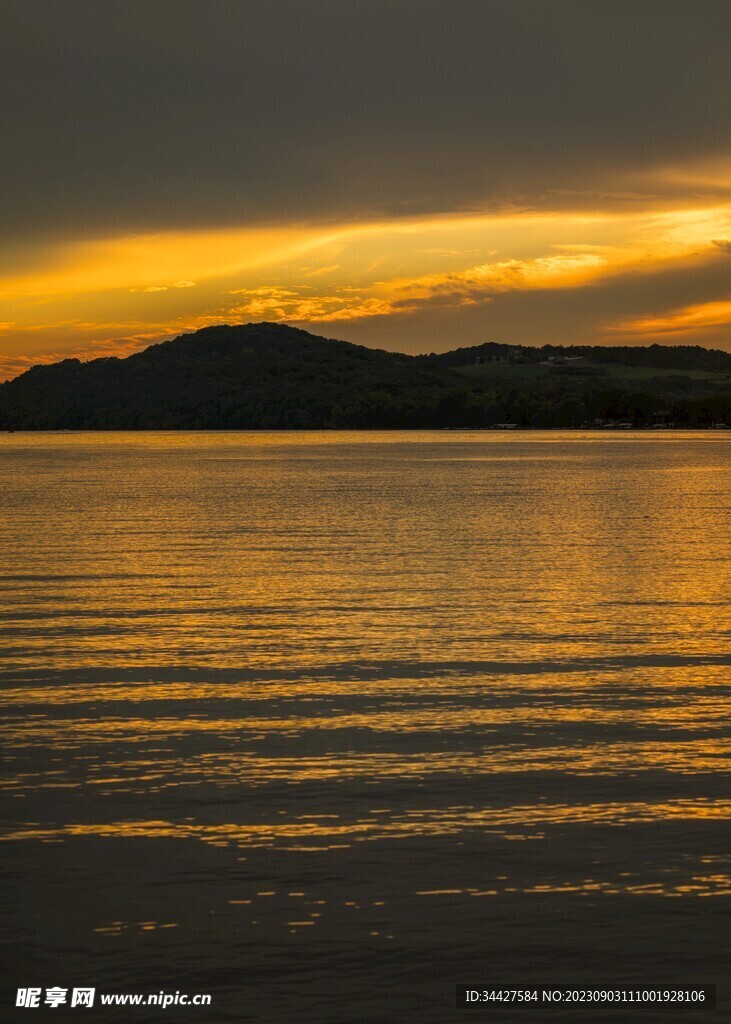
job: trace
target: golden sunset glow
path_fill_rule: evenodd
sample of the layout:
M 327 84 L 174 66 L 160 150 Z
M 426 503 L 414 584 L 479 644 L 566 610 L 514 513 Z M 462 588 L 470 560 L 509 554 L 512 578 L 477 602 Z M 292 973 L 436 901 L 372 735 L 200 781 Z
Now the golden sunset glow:
M 33 271 L 0 278 L 4 315 L 0 331 L 0 350 L 6 377 L 35 362 L 67 356 L 124 355 L 154 341 L 211 324 L 255 320 L 278 320 L 356 340 L 377 335 L 379 327 L 397 329 L 428 314 L 459 316 L 467 307 L 484 311 L 486 325 L 508 295 L 561 291 L 569 307 L 571 295 L 637 274 L 647 281 L 685 271 L 692 278 L 726 265 L 731 242 L 731 205 L 713 205 L 665 210 L 517 211 L 343 224 L 174 232 L 73 243 L 38 254 Z M 680 309 L 651 310 L 635 318 L 607 313 L 586 341 L 614 340 L 618 333 L 629 339 L 672 331 L 678 334 L 712 331 L 730 325 L 729 303 L 721 299 Z

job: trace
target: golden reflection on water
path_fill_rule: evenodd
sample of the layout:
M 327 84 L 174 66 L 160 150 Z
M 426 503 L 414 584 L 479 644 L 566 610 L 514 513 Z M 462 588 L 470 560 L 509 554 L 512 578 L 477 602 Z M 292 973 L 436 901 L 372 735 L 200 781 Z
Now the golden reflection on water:
M 7 474 L 12 471 L 12 514 L 4 529 L 6 585 L 13 604 L 13 636 L 23 641 L 13 662 L 37 669 L 64 661 L 78 668 L 100 666 L 312 666 L 348 658 L 470 659 L 478 657 L 546 659 L 632 653 L 709 653 L 709 637 L 718 640 L 727 596 L 718 556 L 727 502 L 720 471 L 729 445 L 724 435 L 611 440 L 590 435 L 495 439 L 494 435 L 441 433 L 436 435 L 244 435 L 127 435 L 24 435 L 2 440 Z
M 38 840 L 50 843 L 72 837 L 100 837 L 122 839 L 159 838 L 196 839 L 217 847 L 235 844 L 243 848 L 286 848 L 303 853 L 318 853 L 348 849 L 352 843 L 405 839 L 415 836 L 447 838 L 462 835 L 471 830 L 485 831 L 509 841 L 546 840 L 546 829 L 556 825 L 609 823 L 615 827 L 657 821 L 729 820 L 731 801 L 675 800 L 664 804 L 607 802 L 593 805 L 555 805 L 482 809 L 450 807 L 445 810 L 410 811 L 402 817 L 391 817 L 388 821 L 372 819 L 340 824 L 309 821 L 259 825 L 203 825 L 162 821 L 129 821 L 87 825 L 70 825 L 63 829 L 28 828 L 6 835 L 6 841 Z M 416 896 L 458 895 L 487 896 L 510 892 L 541 893 L 583 893 L 675 896 L 679 895 L 718 896 L 731 895 L 731 873 L 725 870 L 694 874 L 685 882 L 665 878 L 651 882 L 585 879 L 572 882 L 543 883 L 527 886 L 506 885 L 485 889 L 474 887 L 417 891 Z M 258 898 L 278 895 L 275 891 L 256 892 Z M 251 905 L 252 899 L 228 901 L 237 905 Z M 144 927 L 174 927 L 147 922 Z M 527 831 L 514 832 L 514 825 Z M 715 858 L 702 858 L 711 865 Z M 306 895 L 291 892 L 290 897 Z
M 689 775 L 724 772 L 731 770 L 731 752 L 725 738 L 682 743 L 606 743 L 601 745 L 565 747 L 551 746 L 534 749 L 431 752 L 427 754 L 402 754 L 346 752 L 338 756 L 310 757 L 285 757 L 208 754 L 176 759 L 164 754 L 154 760 L 105 760 L 87 764 L 81 781 L 75 780 L 73 769 L 17 771 L 13 777 L 0 781 L 0 789 L 22 794 L 30 790 L 87 786 L 117 786 L 120 792 L 150 793 L 200 784 L 213 777 L 219 785 L 265 786 L 275 781 L 301 785 L 309 781 L 376 780 L 379 786 L 387 779 L 427 778 L 436 775 L 502 775 L 511 773 L 568 772 L 573 775 L 620 776 L 630 771 L 660 770 Z
M 17 434 L 0 439 L 0 560 L 5 733 L 12 841 L 59 843 L 81 838 L 196 841 L 324 854 L 355 844 L 489 835 L 545 846 L 559 828 L 638 830 L 664 822 L 693 823 L 695 854 L 705 855 L 704 836 L 728 818 L 730 740 L 729 434 L 435 433 L 402 434 Z M 729 893 L 729 876 L 721 868 L 681 879 L 542 881 L 523 885 L 524 892 Z M 297 820 L 276 821 L 296 795 L 309 803 Z M 293 915 L 285 922 L 296 929 L 313 923 Z M 225 820 L 206 819 L 219 804 Z
M 672 800 L 665 803 L 621 802 L 610 801 L 594 804 L 539 805 L 476 809 L 470 806 L 407 811 L 403 816 L 392 815 L 388 820 L 374 819 L 338 824 L 329 821 L 325 826 L 320 821 L 287 822 L 280 824 L 243 825 L 237 824 L 203 825 L 185 822 L 151 821 L 126 821 L 84 825 L 77 824 L 58 829 L 30 828 L 8 833 L 3 838 L 8 841 L 31 838 L 46 839 L 68 836 L 88 836 L 197 838 L 214 844 L 233 842 L 254 846 L 268 846 L 282 840 L 310 837 L 367 840 L 404 837 L 416 833 L 426 835 L 454 835 L 473 828 L 494 830 L 513 839 L 524 839 L 530 836 L 505 831 L 505 826 L 522 825 L 528 827 L 566 824 L 607 822 L 616 825 L 663 820 L 727 819 L 731 810 L 731 800 Z

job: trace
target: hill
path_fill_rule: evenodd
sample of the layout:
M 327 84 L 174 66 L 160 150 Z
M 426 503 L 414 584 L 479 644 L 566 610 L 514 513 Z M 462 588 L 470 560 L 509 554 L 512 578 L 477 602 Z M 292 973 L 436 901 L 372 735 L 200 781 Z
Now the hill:
M 507 362 L 518 364 L 534 365 L 555 359 L 584 360 L 599 365 L 618 365 L 629 367 L 675 370 L 692 370 L 716 373 L 731 372 L 731 353 L 697 346 L 663 346 L 656 344 L 648 346 L 574 346 L 546 345 L 541 347 L 515 346 L 488 342 L 481 345 L 457 349 L 448 352 L 417 357 L 426 365 L 437 365 L 450 367 Z
M 77 358 L 35 367 L 0 387 L 0 426 L 24 429 L 206 429 L 363 427 L 441 425 L 450 422 L 450 407 L 458 419 L 473 389 L 464 379 L 441 368 L 423 366 L 411 357 L 315 336 L 304 331 L 273 323 L 210 327 L 146 349 L 123 359 L 104 358 L 82 363 Z
M 321 337 L 280 324 L 264 323 L 206 328 L 148 348 L 127 358 L 73 359 L 35 367 L 0 386 L 0 429 L 259 429 L 484 427 L 506 422 L 535 427 L 602 425 L 618 421 L 644 426 L 669 424 L 702 426 L 731 421 L 731 355 L 694 346 L 623 348 L 545 346 L 541 349 L 490 343 L 436 355 L 408 356 Z

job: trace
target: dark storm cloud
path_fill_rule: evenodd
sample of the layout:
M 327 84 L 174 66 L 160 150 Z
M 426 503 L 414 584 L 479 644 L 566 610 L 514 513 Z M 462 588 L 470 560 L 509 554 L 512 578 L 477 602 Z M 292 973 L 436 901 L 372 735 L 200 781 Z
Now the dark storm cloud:
M 555 189 L 607 189 L 635 173 L 718 152 L 727 145 L 731 6 L 726 0 L 603 2 L 569 0 L 270 0 L 264 4 L 241 0 L 127 0 L 123 4 L 93 0 L 3 0 L 2 75 L 4 159 L 0 165 L 3 231 L 14 236 L 63 235 L 154 227 L 460 209 Z

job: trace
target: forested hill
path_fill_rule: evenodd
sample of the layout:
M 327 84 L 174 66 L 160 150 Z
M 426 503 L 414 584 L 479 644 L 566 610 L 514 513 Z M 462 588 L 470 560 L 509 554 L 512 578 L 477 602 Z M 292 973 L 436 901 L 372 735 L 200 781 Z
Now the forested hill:
M 707 349 L 700 346 L 664 346 L 656 344 L 648 346 L 574 346 L 546 345 L 541 347 L 513 346 L 489 342 L 481 345 L 462 348 L 443 353 L 426 355 L 418 357 L 424 364 L 457 367 L 478 363 L 504 360 L 530 364 L 538 364 L 549 359 L 564 358 L 568 360 L 581 359 L 600 365 L 617 365 L 674 370 L 696 370 L 712 372 L 731 372 L 731 353 L 715 349 Z
M 0 385 L 0 429 L 210 429 L 483 427 L 506 423 L 536 427 L 602 426 L 616 422 L 649 425 L 707 426 L 731 420 L 731 355 L 694 346 L 625 348 L 547 346 L 541 349 L 490 343 L 436 355 L 407 356 L 320 337 L 284 325 L 263 323 L 206 328 L 151 347 L 126 358 L 74 359 L 34 367 L 13 380 Z
M 409 427 L 442 422 L 450 403 L 460 410 L 471 388 L 464 380 L 440 368 L 421 366 L 414 358 L 320 337 L 278 323 L 209 327 L 148 348 L 126 358 L 102 358 L 83 363 L 76 359 L 34 367 L 19 377 L 0 386 L 0 426 L 22 428 L 302 428 L 336 426 L 382 426 L 398 421 Z

